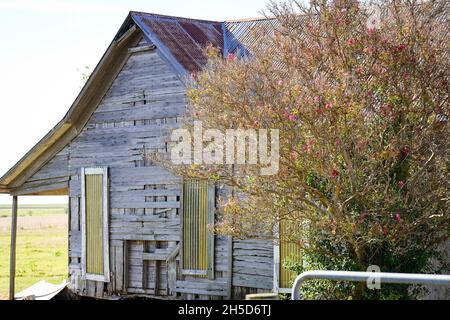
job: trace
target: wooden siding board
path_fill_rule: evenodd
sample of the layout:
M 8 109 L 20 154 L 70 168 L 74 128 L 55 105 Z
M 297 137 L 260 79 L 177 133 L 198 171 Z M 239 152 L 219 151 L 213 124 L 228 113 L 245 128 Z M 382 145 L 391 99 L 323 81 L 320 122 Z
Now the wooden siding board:
M 248 240 L 241 241 L 235 240 L 233 244 L 233 286 L 240 287 L 263 289 L 269 290 L 273 288 L 273 265 L 274 261 L 273 250 L 273 245 L 271 241 Z

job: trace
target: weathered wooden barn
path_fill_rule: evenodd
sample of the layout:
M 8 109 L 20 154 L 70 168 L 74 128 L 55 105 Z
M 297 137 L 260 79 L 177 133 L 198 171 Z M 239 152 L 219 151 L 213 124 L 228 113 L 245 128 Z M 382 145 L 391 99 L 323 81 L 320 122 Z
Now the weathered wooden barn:
M 211 234 L 207 226 L 213 222 L 217 196 L 222 191 L 218 187 L 202 181 L 184 181 L 150 162 L 146 154 L 168 152 L 171 131 L 181 126 L 186 110 L 186 79 L 206 66 L 207 59 L 203 51 L 209 43 L 223 51 L 224 58 L 230 53 L 245 52 L 247 43 L 252 40 L 254 26 L 270 29 L 272 21 L 267 19 L 226 22 L 205 21 L 131 12 L 117 34 L 88 81 L 62 121 L 0 179 L 0 192 L 12 195 L 17 205 L 17 197 L 24 195 L 67 195 L 69 200 L 69 267 L 70 291 L 81 296 L 111 299 L 122 297 L 142 296 L 166 299 L 238 299 L 249 293 L 281 291 L 288 286 L 291 275 L 283 267 L 283 261 L 294 248 L 289 245 L 276 247 L 270 242 L 257 240 L 241 241 Z

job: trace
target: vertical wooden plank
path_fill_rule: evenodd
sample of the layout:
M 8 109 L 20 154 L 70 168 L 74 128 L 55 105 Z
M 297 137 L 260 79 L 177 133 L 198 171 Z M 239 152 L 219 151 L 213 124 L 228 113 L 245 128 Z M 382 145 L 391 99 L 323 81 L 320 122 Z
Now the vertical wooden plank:
M 95 297 L 101 299 L 99 298 L 103 298 L 104 294 L 104 290 L 105 284 L 102 282 L 96 282 L 96 292 Z
M 160 261 L 156 261 L 154 262 L 155 266 L 154 273 L 155 271 L 154 281 L 154 285 L 155 295 L 159 295 L 160 287 L 160 269 L 161 271 L 160 265 Z
M 213 281 L 215 277 L 215 258 L 214 260 L 215 252 L 215 237 L 214 232 L 208 230 L 208 278 Z M 208 226 L 213 228 L 215 224 L 215 196 L 216 198 L 215 189 L 215 185 L 212 183 L 210 183 L 208 189 L 209 189 L 208 196 Z
M 96 295 L 96 285 L 97 285 L 95 281 L 89 281 L 88 279 L 87 284 L 87 296 L 90 297 L 95 297 Z
M 150 261 L 142 261 L 142 281 L 141 288 L 145 290 L 148 289 L 149 285 L 149 273 L 150 265 L 151 265 Z
M 10 259 L 10 273 L 9 296 L 9 300 L 15 300 L 15 286 L 16 264 L 16 248 L 17 226 L 18 204 L 18 196 L 13 196 L 12 210 L 11 227 L 11 236 Z
M 274 253 L 273 276 L 274 274 L 273 281 L 273 288 L 274 292 L 278 292 L 280 287 L 280 281 L 279 283 L 280 273 L 280 241 L 277 241 L 279 242 L 274 244 Z M 275 238 L 280 238 L 279 233 L 280 235 L 279 224 L 276 224 L 274 232 Z
M 128 241 L 124 241 L 123 248 L 123 294 L 127 294 L 128 293 L 129 279 L 129 245 Z
M 115 249 L 115 280 L 115 290 L 118 294 L 124 291 L 124 262 L 125 264 L 124 255 L 124 245 L 122 242 L 122 245 L 116 246 Z
M 80 231 L 80 222 L 79 203 L 79 198 L 77 197 L 71 197 L 70 200 L 70 230 L 73 231 Z
M 88 282 L 90 281 L 84 280 L 86 279 L 82 277 L 80 281 L 80 290 L 82 294 L 82 295 L 87 296 L 88 294 Z
M 172 261 L 169 261 L 168 264 L 168 283 L 169 295 L 173 295 L 172 296 L 176 295 L 175 291 L 176 287 L 177 273 L 177 264 L 176 260 Z
M 103 242 L 103 253 L 104 257 L 103 261 L 104 279 L 106 283 L 110 281 L 110 264 L 109 257 L 110 253 L 109 242 L 109 171 L 107 167 L 104 167 L 103 170 L 103 183 L 102 181 L 103 189 L 101 190 L 102 194 L 102 202 L 103 206 L 102 211 L 103 217 L 102 215 L 103 226 L 102 224 L 103 232 L 102 238 Z
M 111 268 L 110 273 L 111 271 L 111 276 L 110 281 L 107 286 L 107 292 L 109 296 L 112 296 L 115 291 L 116 293 L 116 272 L 115 253 L 115 246 L 112 246 L 110 250 L 110 264 Z
M 171 260 L 167 261 L 167 288 L 166 288 L 168 295 L 172 296 L 176 295 L 175 291 L 176 287 L 177 273 L 177 265 L 176 256 Z M 177 242 L 175 241 L 172 241 L 168 242 L 168 249 L 172 250 L 176 250 L 177 246 Z M 170 219 L 177 219 L 178 217 L 177 213 L 177 209 L 175 209 L 171 211 L 169 215 Z M 172 197 L 167 197 L 167 201 L 170 202 L 174 202 L 178 201 L 176 196 Z
M 81 257 L 82 273 L 82 277 L 86 279 L 86 248 L 87 250 L 86 243 L 86 204 L 85 197 L 86 199 L 85 184 L 85 169 L 81 167 L 80 174 L 81 179 L 80 183 L 81 193 L 80 203 L 80 207 L 81 221 L 80 226 L 82 237 L 82 246 Z
M 227 274 L 227 300 L 231 300 L 232 299 L 233 275 L 233 239 L 230 235 L 227 240 L 228 259 Z

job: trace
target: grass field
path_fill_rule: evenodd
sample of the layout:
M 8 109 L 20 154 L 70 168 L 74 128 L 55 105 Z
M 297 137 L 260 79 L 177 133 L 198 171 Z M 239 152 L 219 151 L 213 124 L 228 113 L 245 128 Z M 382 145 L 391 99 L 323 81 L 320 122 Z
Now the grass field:
M 19 217 L 30 216 L 46 216 L 54 214 L 60 214 L 65 213 L 66 215 L 68 210 L 66 205 L 57 204 L 51 205 L 20 205 L 19 203 L 19 208 L 18 213 Z M 0 218 L 11 217 L 11 207 L 8 205 L 0 205 Z
M 33 206 L 19 205 L 18 233 L 17 238 L 17 258 L 16 281 L 16 293 L 42 280 L 46 280 L 56 284 L 60 283 L 67 278 L 68 245 L 67 226 L 68 221 L 67 206 L 61 205 L 39 205 Z M 10 208 L 0 205 L 0 299 L 7 297 L 9 284 L 9 257 L 10 235 Z

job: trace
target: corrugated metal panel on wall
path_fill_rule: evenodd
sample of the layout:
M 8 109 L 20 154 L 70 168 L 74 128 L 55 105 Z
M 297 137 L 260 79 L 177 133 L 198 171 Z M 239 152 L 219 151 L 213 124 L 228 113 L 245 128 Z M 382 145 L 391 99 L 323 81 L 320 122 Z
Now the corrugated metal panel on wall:
M 296 262 L 301 263 L 302 259 L 301 258 L 300 246 L 294 243 L 290 242 L 281 242 L 280 245 L 280 285 L 279 283 L 280 288 L 288 288 L 292 287 L 292 283 L 297 275 L 297 274 L 289 270 L 285 266 L 285 262 Z M 280 224 L 280 236 L 283 240 L 283 234 L 287 234 L 292 226 L 290 226 L 288 221 L 282 221 Z
M 85 178 L 86 206 L 86 271 L 88 274 L 99 275 L 104 275 L 103 252 L 104 254 L 103 245 L 103 175 L 86 175 Z
M 204 276 L 213 277 L 214 273 L 214 234 L 210 232 L 208 226 L 214 224 L 215 196 L 215 189 L 213 185 L 207 181 L 189 180 L 184 182 L 183 201 L 183 270 L 206 271 Z

